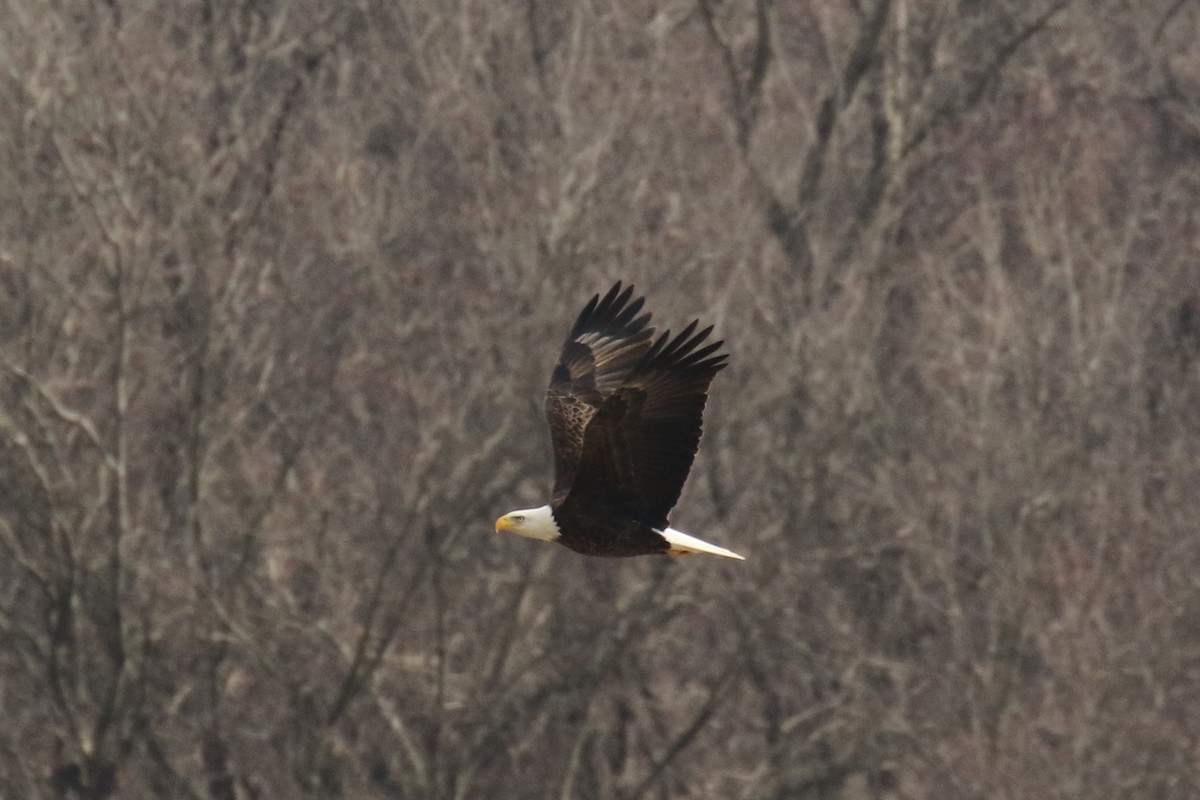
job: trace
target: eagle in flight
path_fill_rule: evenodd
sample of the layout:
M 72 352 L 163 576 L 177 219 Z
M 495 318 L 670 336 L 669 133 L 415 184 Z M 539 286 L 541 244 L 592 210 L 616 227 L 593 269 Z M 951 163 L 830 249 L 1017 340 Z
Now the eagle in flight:
M 716 373 L 726 366 L 727 353 L 720 351 L 724 341 L 707 342 L 712 326 L 697 332 L 698 319 L 673 338 L 668 331 L 655 338 L 649 313 L 641 314 L 645 298 L 633 299 L 633 289 L 618 282 L 602 297 L 594 295 L 576 320 L 553 371 L 544 404 L 554 452 L 555 482 L 549 505 L 510 512 L 496 521 L 496 531 L 556 542 L 586 555 L 620 557 L 654 554 L 706 553 L 741 560 L 743 556 L 670 527 L 668 514 L 676 504 L 698 448 L 708 388 Z

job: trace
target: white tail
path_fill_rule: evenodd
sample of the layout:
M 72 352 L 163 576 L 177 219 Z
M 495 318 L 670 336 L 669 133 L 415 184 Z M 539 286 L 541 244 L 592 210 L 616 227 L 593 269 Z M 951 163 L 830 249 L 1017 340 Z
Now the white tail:
M 670 544 L 669 553 L 675 555 L 690 553 L 706 553 L 739 560 L 745 560 L 743 556 L 725 548 L 706 542 L 698 538 L 668 527 L 665 531 L 658 531 Z

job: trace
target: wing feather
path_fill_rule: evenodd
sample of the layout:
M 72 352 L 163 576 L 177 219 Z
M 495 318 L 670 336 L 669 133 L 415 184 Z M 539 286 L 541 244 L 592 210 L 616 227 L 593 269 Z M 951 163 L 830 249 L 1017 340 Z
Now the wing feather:
M 723 340 L 704 344 L 712 331 L 711 326 L 696 333 L 699 321 L 694 321 L 675 337 L 664 332 L 628 372 L 621 386 L 605 399 L 586 426 L 576 480 L 565 502 L 579 505 L 598 504 L 622 510 L 655 527 L 665 527 L 693 463 L 702 431 L 702 417 L 711 380 L 726 364 L 728 354 L 721 351 Z
M 623 287 L 618 281 L 604 296 L 594 295 L 579 315 L 568 336 L 553 372 L 544 403 L 544 409 L 551 435 L 555 466 L 554 502 L 560 502 L 568 493 L 575 480 L 583 447 L 585 429 L 599 408 L 624 382 L 650 349 L 654 328 L 649 326 L 650 314 L 639 314 L 644 304 L 644 298 L 633 299 L 633 286 Z

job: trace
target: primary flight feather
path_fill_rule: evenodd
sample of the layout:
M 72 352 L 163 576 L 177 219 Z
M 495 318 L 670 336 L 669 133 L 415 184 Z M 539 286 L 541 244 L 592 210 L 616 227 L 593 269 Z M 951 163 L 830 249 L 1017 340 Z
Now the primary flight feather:
M 554 453 L 555 483 L 549 505 L 511 512 L 497 520 L 496 530 L 556 542 L 580 553 L 601 556 L 706 553 L 742 560 L 743 556 L 670 527 L 668 517 L 681 492 L 698 447 L 709 385 L 728 360 L 721 341 L 708 342 L 711 326 L 699 331 L 695 320 L 674 338 L 669 332 L 656 336 L 642 298 L 633 299 L 633 288 L 617 283 L 603 296 L 593 296 L 573 325 L 552 374 L 544 405 Z

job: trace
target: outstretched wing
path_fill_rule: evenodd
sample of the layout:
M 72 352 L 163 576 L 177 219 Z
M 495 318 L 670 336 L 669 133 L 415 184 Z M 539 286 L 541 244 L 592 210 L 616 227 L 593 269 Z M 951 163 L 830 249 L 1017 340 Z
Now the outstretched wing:
M 712 327 L 695 333 L 698 322 L 694 321 L 678 336 L 662 335 L 628 374 L 622 386 L 606 398 L 587 424 L 576 481 L 564 503 L 580 508 L 590 505 L 617 508 L 654 527 L 665 528 L 669 513 L 677 501 L 696 454 L 702 430 L 702 420 L 708 389 L 715 374 L 725 366 L 729 354 L 720 352 L 723 340 L 705 344 Z
M 633 286 L 623 289 L 618 281 L 603 297 L 595 295 L 579 315 L 564 345 L 545 396 L 544 409 L 551 435 L 555 467 L 554 503 L 561 501 L 571 489 L 578 470 L 586 426 L 606 399 L 622 385 L 649 350 L 654 329 L 648 326 L 650 314 L 638 315 L 644 303 L 643 297 L 632 300 Z

